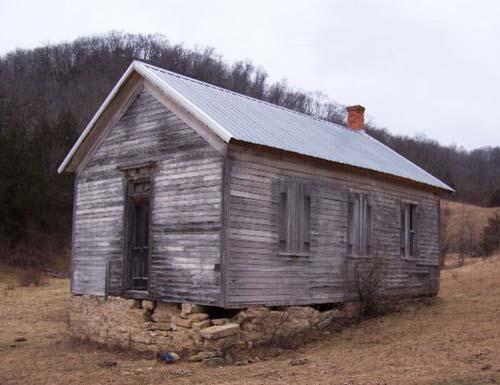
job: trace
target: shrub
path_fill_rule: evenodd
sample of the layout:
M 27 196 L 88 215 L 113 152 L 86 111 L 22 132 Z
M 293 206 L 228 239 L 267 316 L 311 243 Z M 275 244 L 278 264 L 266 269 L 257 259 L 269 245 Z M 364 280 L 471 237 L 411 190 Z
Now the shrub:
M 19 271 L 18 276 L 18 284 L 23 287 L 34 286 L 41 286 L 47 284 L 46 278 L 44 274 L 40 269 L 32 268 L 26 268 Z
M 355 288 L 357 292 L 360 303 L 360 317 L 365 318 L 373 317 L 379 315 L 381 310 L 380 306 L 386 279 L 386 269 L 385 262 L 381 256 L 377 253 L 369 260 L 362 264 L 357 264 L 355 267 Z
M 488 219 L 488 225 L 483 228 L 481 235 L 481 248 L 484 255 L 490 255 L 495 252 L 500 251 L 500 213 L 496 213 Z
M 489 207 L 500 207 L 500 189 L 496 189 L 491 195 L 489 199 Z

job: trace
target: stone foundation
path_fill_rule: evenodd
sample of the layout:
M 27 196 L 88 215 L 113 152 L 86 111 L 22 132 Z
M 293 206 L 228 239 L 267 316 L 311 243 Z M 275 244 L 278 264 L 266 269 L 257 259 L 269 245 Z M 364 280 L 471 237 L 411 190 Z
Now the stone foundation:
M 210 318 L 209 309 L 199 305 L 167 303 L 126 299 L 119 297 L 71 296 L 69 314 L 69 328 L 73 337 L 94 342 L 112 347 L 118 347 L 146 352 L 158 352 L 171 351 L 179 353 L 193 361 L 215 357 L 230 348 L 248 348 L 269 343 L 274 339 L 286 338 L 310 331 L 327 327 L 334 319 L 354 316 L 357 310 L 356 306 L 344 306 L 342 310 L 335 309 L 321 312 L 311 307 L 290 306 L 274 310 L 264 307 L 251 307 L 240 311 L 231 318 Z

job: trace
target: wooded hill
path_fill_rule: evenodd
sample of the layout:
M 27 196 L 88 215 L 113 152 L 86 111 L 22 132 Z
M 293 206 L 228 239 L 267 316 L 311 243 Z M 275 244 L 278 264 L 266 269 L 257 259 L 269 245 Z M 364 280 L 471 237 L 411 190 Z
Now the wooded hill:
M 93 114 L 133 59 L 139 59 L 179 73 L 288 108 L 342 124 L 345 118 L 344 107 L 318 92 L 307 92 L 290 88 L 286 81 L 270 82 L 264 70 L 247 61 L 240 61 L 229 64 L 212 48 L 188 49 L 181 44 L 171 44 L 162 36 L 110 33 L 105 35 L 78 39 L 73 42 L 46 46 L 31 50 L 18 50 L 0 57 L 0 252 L 20 244 L 29 245 L 31 249 L 41 250 L 42 243 L 52 250 L 59 250 L 68 243 L 71 226 L 72 176 L 56 174 L 56 168 Z M 447 148 L 430 139 L 419 137 L 412 138 L 392 135 L 387 130 L 369 126 L 369 133 L 457 190 L 454 199 L 481 205 L 500 205 L 500 147 L 484 148 L 468 151 L 452 146 Z

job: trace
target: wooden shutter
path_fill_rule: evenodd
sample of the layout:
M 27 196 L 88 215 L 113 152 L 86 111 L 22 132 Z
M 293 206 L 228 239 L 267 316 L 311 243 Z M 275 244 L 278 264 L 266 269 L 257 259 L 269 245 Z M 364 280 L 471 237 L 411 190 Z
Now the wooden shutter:
M 347 253 L 352 256 L 354 243 L 353 244 L 354 232 L 354 194 L 350 192 L 348 192 L 348 205 L 347 236 Z
M 279 247 L 280 251 L 287 251 L 287 235 L 288 213 L 287 207 L 288 205 L 288 196 L 287 185 L 285 182 L 281 182 L 279 190 L 279 216 L 278 220 L 279 226 Z
M 288 193 L 287 210 L 288 214 L 287 221 L 287 252 L 293 252 L 297 251 L 298 238 L 297 219 L 298 209 L 297 211 L 298 196 L 297 198 L 298 193 L 297 184 L 295 183 L 288 183 Z
M 311 206 L 311 196 L 310 187 L 304 183 L 294 182 L 286 182 L 282 181 L 280 185 L 279 212 L 279 246 L 280 252 L 288 253 L 305 254 L 310 251 L 310 228 Z
M 420 236 L 420 230 L 421 216 L 422 218 L 421 212 L 422 210 L 420 206 L 416 206 L 415 211 L 415 240 L 414 238 L 415 246 L 415 250 L 414 254 L 416 258 L 420 256 L 420 244 L 419 240 Z
M 367 195 L 366 204 L 366 241 L 365 239 L 366 245 L 366 255 L 370 255 L 372 250 L 371 242 L 372 212 L 372 208 L 369 197 Z
M 406 243 L 407 245 L 406 238 L 406 206 L 404 202 L 401 202 L 400 207 L 400 253 L 402 257 L 406 257 Z
M 302 223 L 302 250 L 306 253 L 310 252 L 310 235 L 311 213 L 311 191 L 310 186 L 304 185 L 303 188 L 304 192 L 303 193 L 303 215 L 301 223 Z

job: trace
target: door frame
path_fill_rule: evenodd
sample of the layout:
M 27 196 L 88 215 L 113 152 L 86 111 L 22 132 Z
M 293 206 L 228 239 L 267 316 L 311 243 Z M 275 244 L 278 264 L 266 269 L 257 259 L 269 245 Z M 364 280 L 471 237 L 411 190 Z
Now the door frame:
M 126 220 L 127 224 L 127 242 L 126 259 L 125 261 L 127 269 L 127 275 L 125 278 L 127 284 L 126 286 L 127 290 L 138 291 L 149 291 L 150 271 L 151 226 L 151 186 L 149 178 L 141 178 L 139 179 L 128 181 L 127 196 L 127 216 Z M 147 282 L 145 290 L 134 287 L 133 274 L 133 252 L 132 247 L 133 233 L 135 230 L 135 221 L 137 221 L 133 211 L 134 207 L 140 199 L 147 199 L 148 213 L 147 245 L 148 249 L 146 258 L 147 272 Z M 138 184 L 142 184 L 143 183 L 148 183 L 150 187 L 148 192 L 134 193 L 132 189 Z
M 139 165 L 121 166 L 117 168 L 123 172 L 123 181 L 124 185 L 123 192 L 124 205 L 123 218 L 123 231 L 122 258 L 122 269 L 121 290 L 122 294 L 126 294 L 127 292 L 150 293 L 151 281 L 151 259 L 153 247 L 152 226 L 154 194 L 154 171 L 156 164 L 153 160 Z M 131 257 L 130 253 L 129 240 L 131 228 L 131 224 L 129 220 L 130 216 L 130 201 L 131 197 L 129 196 L 130 188 L 136 183 L 141 183 L 143 182 L 149 182 L 150 186 L 149 197 L 149 209 L 148 256 L 147 260 L 148 270 L 147 290 L 135 290 L 131 288 L 129 265 Z

